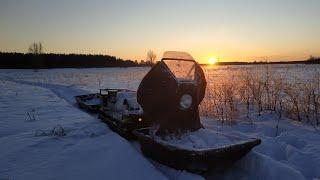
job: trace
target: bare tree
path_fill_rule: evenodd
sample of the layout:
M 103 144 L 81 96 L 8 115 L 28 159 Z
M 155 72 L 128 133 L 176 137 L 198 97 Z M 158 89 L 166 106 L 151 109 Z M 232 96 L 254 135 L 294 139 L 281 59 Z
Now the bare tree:
M 28 49 L 28 52 L 32 54 L 37 54 L 35 55 L 39 54 L 42 54 L 43 52 L 43 47 L 41 42 L 35 43 L 37 42 L 35 42 L 31 44 Z
M 147 59 L 150 63 L 151 61 L 151 64 L 153 64 L 157 56 L 152 50 L 149 50 L 147 54 Z

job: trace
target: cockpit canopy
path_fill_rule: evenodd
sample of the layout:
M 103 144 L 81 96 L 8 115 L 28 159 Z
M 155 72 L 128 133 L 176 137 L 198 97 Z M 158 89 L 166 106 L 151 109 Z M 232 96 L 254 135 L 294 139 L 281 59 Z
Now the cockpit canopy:
M 168 59 L 166 60 L 162 60 L 175 77 L 177 81 L 184 81 L 182 82 L 190 81 L 194 81 L 195 79 L 195 62 L 193 61 L 185 61 Z
M 195 67 L 196 63 L 191 55 L 185 52 L 168 51 L 164 53 L 162 60 L 166 66 L 174 76 L 177 81 L 182 82 L 191 82 L 195 81 Z

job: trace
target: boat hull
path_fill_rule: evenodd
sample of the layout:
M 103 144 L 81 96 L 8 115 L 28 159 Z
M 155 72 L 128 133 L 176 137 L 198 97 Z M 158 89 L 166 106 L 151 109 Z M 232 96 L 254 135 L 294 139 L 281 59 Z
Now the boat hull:
M 133 132 L 137 136 L 141 146 L 141 149 L 144 155 L 154 160 L 171 167 L 182 170 L 187 170 L 196 173 L 202 174 L 212 169 L 223 169 L 228 167 L 248 153 L 252 148 L 261 143 L 261 140 L 252 138 L 248 139 L 248 140 L 226 146 L 216 148 L 212 148 L 195 150 L 182 149 L 175 146 L 164 144 L 154 140 L 148 133 L 148 129 L 140 129 Z
M 131 122 L 129 123 L 124 123 L 109 116 L 105 113 L 104 112 L 100 112 L 99 114 L 99 118 L 104 122 L 107 124 L 110 129 L 118 134 L 124 138 L 128 140 L 135 140 L 137 139 L 136 135 L 132 133 L 133 131 L 133 130 L 141 128 L 146 127 L 149 125 L 143 122 L 139 122 L 137 119 L 141 117 L 132 117 Z

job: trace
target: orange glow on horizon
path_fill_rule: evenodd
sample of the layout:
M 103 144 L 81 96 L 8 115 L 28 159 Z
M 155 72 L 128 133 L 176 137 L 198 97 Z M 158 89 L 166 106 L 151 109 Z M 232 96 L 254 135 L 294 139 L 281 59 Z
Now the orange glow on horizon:
M 219 60 L 215 57 L 210 57 L 208 60 L 208 64 L 213 65 L 217 63 L 218 61 Z

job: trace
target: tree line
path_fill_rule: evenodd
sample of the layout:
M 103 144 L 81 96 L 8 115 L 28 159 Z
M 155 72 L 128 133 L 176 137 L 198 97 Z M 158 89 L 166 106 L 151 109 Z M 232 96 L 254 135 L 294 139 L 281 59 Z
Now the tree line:
M 118 58 L 114 56 L 104 55 L 99 55 L 77 54 L 54 54 L 52 53 L 48 54 L 40 53 L 42 54 L 28 53 L 18 53 L 4 52 L 0 52 L 0 68 L 4 68 L 19 69 L 19 68 L 26 69 L 34 69 L 57 68 L 82 68 L 105 67 L 127 67 L 140 66 L 144 66 L 147 64 L 142 64 L 135 61 L 129 60 L 125 60 Z
M 125 60 L 121 59 L 114 56 L 104 55 L 78 54 L 62 54 L 48 53 L 44 53 L 44 49 L 41 42 L 35 42 L 30 44 L 28 48 L 28 53 L 4 52 L 0 52 L 0 68 L 5 69 L 5 68 L 16 69 L 35 69 L 58 68 L 77 68 L 112 67 L 124 67 L 147 66 L 151 66 L 155 63 L 156 55 L 151 49 L 147 54 L 147 59 L 139 61 Z
M 262 61 L 244 62 L 226 62 L 217 62 L 216 65 L 252 65 L 269 64 L 320 64 L 320 57 L 310 56 L 307 60 L 289 61 Z

